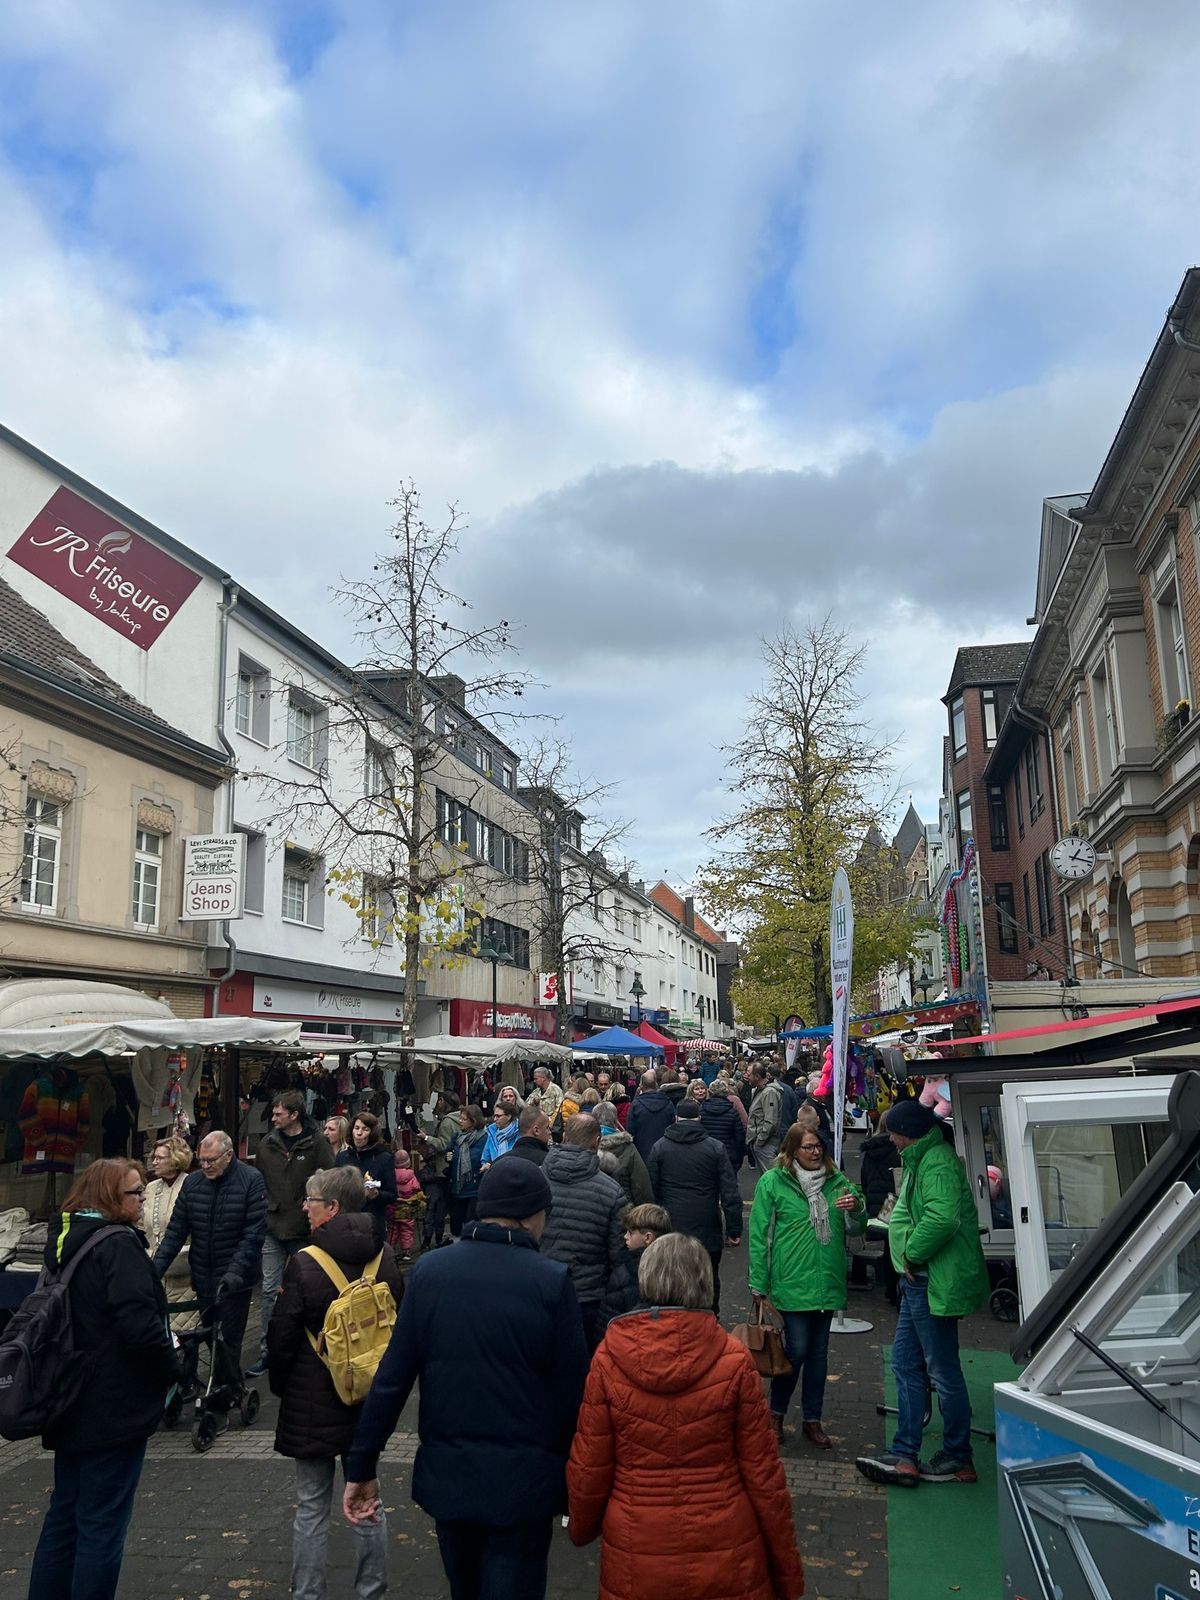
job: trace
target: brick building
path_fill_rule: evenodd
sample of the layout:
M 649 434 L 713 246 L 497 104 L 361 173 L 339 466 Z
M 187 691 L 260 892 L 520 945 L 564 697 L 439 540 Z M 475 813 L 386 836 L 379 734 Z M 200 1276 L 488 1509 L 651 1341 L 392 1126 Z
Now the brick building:
M 1200 657 L 1200 595 L 1196 586 L 1200 527 L 1200 269 L 1187 272 L 1090 493 L 1044 504 L 1036 615 L 1038 630 L 1017 686 L 1020 703 L 1048 719 L 1054 731 L 1054 771 L 1061 817 L 1087 835 L 1097 853 L 1094 872 L 1065 890 L 1079 977 L 1192 976 L 1200 973 L 1200 722 L 1191 712 Z

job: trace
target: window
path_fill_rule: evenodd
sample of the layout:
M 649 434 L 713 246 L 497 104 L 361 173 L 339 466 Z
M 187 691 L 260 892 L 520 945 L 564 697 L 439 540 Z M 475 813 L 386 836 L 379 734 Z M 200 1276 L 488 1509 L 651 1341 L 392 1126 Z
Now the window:
M 136 830 L 133 872 L 132 916 L 135 926 L 151 929 L 157 926 L 158 920 L 162 859 L 162 835 L 140 828 Z
M 1013 770 L 1015 811 L 1017 822 L 1019 840 L 1023 840 L 1025 836 L 1025 825 L 1022 795 L 1021 772 L 1019 761 Z
M 996 883 L 994 890 L 994 897 L 997 919 L 999 947 L 1003 951 L 1016 954 L 1018 947 L 1015 897 L 1011 882 Z
M 474 934 L 476 949 L 488 943 L 493 948 L 505 948 L 512 957 L 512 965 L 528 970 L 530 957 L 530 938 L 529 931 L 488 916 L 480 920 Z M 574 969 L 579 972 L 579 965 Z
M 459 802 L 452 797 L 437 791 L 437 828 L 439 840 L 450 846 L 457 846 L 463 839 L 462 817 L 463 809 Z
M 1044 857 L 1039 857 L 1035 864 L 1034 876 L 1038 918 L 1038 931 L 1040 936 L 1044 938 L 1047 932 L 1046 917 L 1046 899 L 1042 868 Z
M 997 736 L 997 710 L 995 689 L 986 689 L 982 692 L 981 699 L 984 741 L 986 747 L 991 748 L 995 745 Z
M 963 698 L 960 694 L 951 704 L 951 725 L 953 748 L 953 756 L 956 761 L 965 757 L 967 749 L 965 708 Z
M 288 699 L 287 755 L 289 759 L 314 770 L 317 765 L 317 721 L 315 709 L 311 704 L 293 695 Z
M 1032 909 L 1029 876 L 1027 872 L 1023 874 L 1023 895 L 1025 915 L 1025 932 L 1029 948 L 1033 947 L 1032 920 Z
M 1039 859 L 1039 868 L 1042 876 L 1045 905 L 1046 925 L 1044 932 L 1051 933 L 1055 932 L 1054 885 L 1049 857 L 1049 849 L 1043 851 Z
M 320 861 L 305 850 L 289 845 L 285 851 L 282 903 L 283 920 L 321 927 L 323 906 Z
M 392 940 L 392 903 L 390 895 L 381 880 L 363 874 L 360 913 L 360 929 L 362 937 L 374 945 L 389 944 Z
M 957 793 L 956 798 L 956 822 L 960 845 L 965 845 L 966 841 L 972 836 L 972 810 L 970 789 L 966 789 Z
M 373 741 L 368 738 L 366 745 L 364 767 L 364 796 L 383 801 L 393 798 L 393 785 L 389 760 L 385 751 Z
M 634 941 L 640 943 L 642 933 L 641 916 L 635 913 L 631 919 L 631 936 Z
M 993 850 L 1008 850 L 1009 842 L 1006 799 L 1004 788 L 1002 784 L 989 784 L 987 790 L 990 840 Z
M 264 745 L 269 744 L 270 730 L 270 676 L 264 668 L 244 655 L 239 655 L 235 702 L 235 726 L 238 733 Z
M 1111 778 L 1115 770 L 1117 759 L 1117 749 L 1112 702 L 1106 663 L 1102 661 L 1092 675 L 1092 699 L 1098 758 L 1101 782 L 1105 783 Z
M 21 906 L 27 910 L 48 913 L 56 909 L 62 838 L 61 829 L 62 809 L 57 803 L 32 795 L 26 802 L 20 894 Z
M 515 769 L 510 763 L 501 763 L 500 770 L 500 783 L 502 787 L 508 790 L 513 790 L 515 786 Z
M 243 911 L 261 914 L 265 906 L 266 836 L 247 829 L 237 829 L 246 837 L 246 860 Z
M 1190 698 L 1190 693 L 1183 623 L 1176 578 L 1172 576 L 1171 580 L 1157 596 L 1156 609 L 1158 624 L 1158 638 L 1165 714 L 1169 714 L 1181 698 Z
M 1079 816 L 1079 799 L 1074 759 L 1074 747 L 1071 718 L 1069 712 L 1064 718 L 1060 730 L 1060 741 L 1065 797 L 1069 822 L 1074 822 Z
M 1031 826 L 1044 812 L 1044 800 L 1040 751 L 1041 740 L 1040 735 L 1035 735 L 1025 747 L 1024 760 L 1029 819 Z

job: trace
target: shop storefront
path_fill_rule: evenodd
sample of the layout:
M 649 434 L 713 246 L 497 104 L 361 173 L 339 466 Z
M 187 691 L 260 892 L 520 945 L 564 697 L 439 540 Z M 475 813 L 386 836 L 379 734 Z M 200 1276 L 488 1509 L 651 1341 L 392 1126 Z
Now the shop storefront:
M 394 983 L 382 988 L 350 986 L 333 982 L 305 981 L 240 971 L 218 986 L 218 1014 L 287 1018 L 300 1021 L 305 1036 L 351 1037 L 362 1043 L 379 1044 L 402 1039 L 403 995 Z M 418 1004 L 418 1033 L 424 1019 L 432 1028 L 437 1022 L 437 1004 L 422 997 Z
M 543 1006 L 525 1006 L 500 1003 L 495 1009 L 495 1027 L 493 1031 L 493 1008 L 490 1002 L 457 999 L 449 1001 L 449 1031 L 451 1035 L 472 1038 L 486 1038 L 494 1036 L 501 1038 L 535 1038 L 555 1043 L 557 1035 L 557 1013 L 555 1008 Z

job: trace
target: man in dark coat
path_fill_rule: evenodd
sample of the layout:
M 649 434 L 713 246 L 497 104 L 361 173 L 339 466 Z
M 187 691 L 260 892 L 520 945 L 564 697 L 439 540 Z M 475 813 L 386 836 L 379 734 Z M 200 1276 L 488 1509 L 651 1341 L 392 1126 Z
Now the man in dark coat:
M 539 1105 L 527 1104 L 521 1111 L 518 1122 L 518 1137 L 514 1143 L 510 1154 L 519 1156 L 540 1166 L 544 1163 L 551 1144 L 551 1124 Z
M 706 1134 L 721 1143 L 729 1157 L 731 1166 L 736 1176 L 744 1158 L 746 1135 L 745 1126 L 741 1117 L 735 1109 L 728 1094 L 711 1092 L 699 1102 L 702 1125 Z
M 422 1257 L 410 1274 L 394 1334 L 367 1399 L 347 1459 L 344 1510 L 355 1524 L 382 1515 L 376 1464 L 416 1381 L 420 1379 L 419 1442 L 412 1482 L 413 1499 L 435 1519 L 439 1547 L 453 1600 L 478 1600 L 486 1572 L 489 1594 L 544 1596 L 553 1518 L 566 1510 L 565 1468 L 576 1425 L 588 1361 L 576 1296 L 565 1265 L 542 1258 L 537 1247 L 551 1202 L 550 1185 L 535 1164 L 509 1156 L 494 1163 L 480 1183 L 479 1220 L 467 1224 L 458 1246 Z
M 624 1130 L 632 1136 L 642 1160 L 648 1164 L 650 1153 L 675 1118 L 676 1112 L 672 1100 L 658 1089 L 657 1075 L 652 1069 L 642 1074 L 640 1089 L 631 1106 Z
M 651 1152 L 649 1172 L 658 1203 L 669 1212 L 674 1231 L 695 1237 L 711 1255 L 714 1281 L 714 1314 L 719 1315 L 720 1289 L 719 1269 L 723 1242 L 734 1248 L 740 1243 L 743 1226 L 743 1206 L 733 1170 L 722 1143 L 706 1135 L 700 1120 L 700 1107 L 693 1101 L 686 1101 L 679 1107 L 678 1118 Z
M 271 1115 L 272 1127 L 260 1143 L 255 1161 L 267 1187 L 267 1232 L 262 1251 L 261 1338 L 259 1358 L 246 1374 L 253 1377 L 266 1372 L 266 1332 L 287 1261 L 307 1242 L 310 1230 L 303 1205 L 308 1178 L 313 1172 L 334 1166 L 334 1156 L 324 1134 L 307 1114 L 305 1096 L 297 1090 L 286 1090 L 275 1095 Z
M 221 1383 L 236 1386 L 241 1380 L 241 1349 L 253 1288 L 260 1278 L 263 1241 L 266 1233 L 267 1197 L 262 1174 L 236 1158 L 229 1134 L 219 1130 L 204 1137 L 198 1148 L 199 1172 L 188 1175 L 152 1264 L 161 1278 L 189 1238 L 189 1267 L 192 1284 L 207 1313 L 214 1310 L 221 1323 Z
M 542 1169 L 549 1183 L 554 1203 L 541 1244 L 542 1254 L 568 1266 L 579 1303 L 589 1350 L 599 1343 L 598 1313 L 608 1279 L 620 1257 L 622 1246 L 621 1214 L 626 1203 L 620 1183 L 600 1170 L 598 1158 L 601 1130 L 597 1118 L 581 1111 L 567 1121 L 563 1142 L 549 1153 Z
M 339 1397 L 328 1369 L 313 1348 L 311 1340 L 320 1336 L 326 1313 L 339 1292 L 327 1273 L 305 1248 L 289 1259 L 267 1332 L 269 1383 L 281 1402 L 275 1437 L 275 1451 L 295 1459 L 297 1503 L 293 1532 L 292 1591 L 298 1596 L 325 1592 L 328 1525 L 337 1459 L 349 1449 L 363 1405 L 347 1405 Z M 365 1185 L 358 1167 L 346 1165 L 318 1171 L 308 1179 L 305 1205 L 310 1221 L 310 1244 L 329 1254 L 349 1282 L 360 1278 L 365 1267 L 379 1255 L 376 1279 L 387 1285 L 399 1306 L 404 1285 L 392 1251 L 379 1246 L 372 1218 L 364 1212 Z M 378 1522 L 355 1525 L 357 1551 L 355 1591 L 360 1600 L 373 1600 L 387 1588 L 387 1533 L 382 1512 Z

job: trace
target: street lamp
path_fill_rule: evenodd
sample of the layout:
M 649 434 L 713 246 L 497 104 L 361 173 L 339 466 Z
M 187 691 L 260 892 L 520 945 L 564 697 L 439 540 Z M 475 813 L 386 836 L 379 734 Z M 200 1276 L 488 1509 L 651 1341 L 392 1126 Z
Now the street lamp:
M 642 1008 L 641 1003 L 646 991 L 640 976 L 640 971 L 635 969 L 633 982 L 630 993 L 635 1000 L 637 1016 L 637 1026 L 639 1030 L 642 1022 Z
M 928 989 L 933 986 L 934 980 L 928 971 L 923 961 L 919 976 L 912 981 L 913 988 L 920 992 L 922 1004 L 927 1003 Z
M 498 1032 L 497 1019 L 497 971 L 500 964 L 512 964 L 513 957 L 505 945 L 492 943 L 489 936 L 489 940 L 477 947 L 477 956 L 491 963 L 492 971 L 492 1038 L 496 1037 Z

